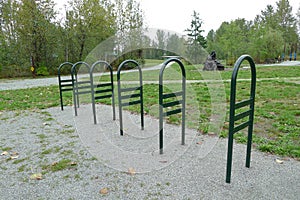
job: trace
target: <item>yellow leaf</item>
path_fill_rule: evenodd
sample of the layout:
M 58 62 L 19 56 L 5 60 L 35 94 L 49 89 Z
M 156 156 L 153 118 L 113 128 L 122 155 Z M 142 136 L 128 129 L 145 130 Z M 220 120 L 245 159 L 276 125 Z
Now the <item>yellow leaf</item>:
M 276 158 L 276 162 L 279 164 L 283 164 L 284 161 L 277 159 Z
M 54 162 L 50 165 L 54 166 L 58 164 L 59 163 L 55 161 L 56 162 Z
M 16 155 L 15 156 L 11 156 L 10 158 L 11 160 L 16 159 L 20 156 Z
M 16 156 L 20 154 L 17 152 L 13 152 L 9 155 L 14 156 Z
M 71 162 L 67 164 L 71 165 L 69 166 L 74 166 L 78 164 L 75 162 Z
M 8 155 L 8 153 L 9 152 L 5 151 L 1 153 L 1 156 L 6 155 Z
M 38 174 L 32 174 L 30 177 L 30 179 L 35 180 L 41 180 L 42 178 L 42 174 L 40 173 L 36 173 Z
M 135 175 L 136 173 L 135 169 L 133 168 L 129 168 L 128 170 L 128 174 L 131 175 Z
M 108 188 L 103 188 L 100 190 L 100 194 L 106 195 L 107 193 L 108 195 Z

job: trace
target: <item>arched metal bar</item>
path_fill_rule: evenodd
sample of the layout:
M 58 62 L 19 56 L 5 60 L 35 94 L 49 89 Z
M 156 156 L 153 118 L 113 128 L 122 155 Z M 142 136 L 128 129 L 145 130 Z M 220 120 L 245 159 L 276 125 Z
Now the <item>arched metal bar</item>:
M 61 110 L 63 110 L 63 92 L 68 91 L 72 91 L 73 89 L 73 85 L 74 81 L 73 81 L 71 73 L 71 69 L 73 65 L 73 63 L 67 62 L 63 62 L 58 68 L 58 78 L 59 86 L 60 98 Z M 61 74 L 61 70 L 69 65 L 70 69 L 70 79 L 62 79 Z
M 112 100 L 113 116 L 113 120 L 115 120 L 115 103 L 113 79 L 113 69 L 111 65 L 105 61 L 100 60 L 100 61 L 95 62 L 92 66 L 90 72 L 91 81 L 92 95 L 92 101 L 94 120 L 94 124 L 97 124 L 96 114 L 96 110 L 95 101 L 100 99 L 111 98 Z M 96 67 L 100 65 L 104 65 L 106 67 L 105 68 L 109 69 L 110 75 L 110 82 L 108 83 L 103 83 L 95 85 L 94 84 L 94 79 L 93 74 L 95 70 Z
M 246 167 L 250 167 L 251 150 L 253 129 L 254 115 L 255 92 L 256 88 L 256 71 L 255 64 L 252 58 L 248 55 L 242 55 L 236 62 L 233 71 L 231 81 L 230 105 L 229 131 L 228 144 L 227 165 L 226 178 L 226 182 L 230 184 L 231 178 L 232 159 L 233 149 L 233 137 L 235 133 L 243 129 L 248 127 L 247 155 L 246 156 Z M 251 79 L 250 98 L 246 100 L 236 103 L 236 88 L 238 72 L 241 65 L 243 61 L 248 61 L 250 65 L 251 71 Z M 236 110 L 248 106 L 250 110 L 237 114 L 236 115 Z M 248 117 L 248 121 L 245 122 L 235 127 L 235 122 L 242 119 Z
M 71 71 L 72 77 L 73 82 L 74 80 L 73 93 L 73 97 L 75 113 L 75 116 L 77 116 L 77 106 L 79 109 L 79 95 L 81 94 L 85 94 L 92 93 L 91 90 L 91 86 L 90 73 L 89 76 L 89 80 L 85 81 L 78 81 L 78 74 L 77 76 L 78 71 L 77 67 L 79 66 L 83 66 L 88 70 L 86 71 L 90 72 L 90 65 L 85 62 L 80 61 L 80 62 L 75 63 L 72 67 Z
M 186 74 L 185 69 L 183 64 L 179 59 L 175 58 L 170 58 L 164 62 L 161 68 L 159 76 L 159 146 L 160 154 L 163 154 L 163 117 L 168 116 L 179 113 L 182 113 L 182 145 L 186 144 L 185 143 L 185 118 L 186 96 Z M 180 67 L 182 75 L 182 90 L 174 93 L 165 94 L 163 90 L 163 77 L 164 71 L 168 64 L 172 63 L 173 62 L 177 63 Z M 181 103 L 182 107 L 182 108 L 177 109 L 166 112 L 164 112 L 164 108 L 180 105 Z M 180 97 L 181 95 L 181 100 L 177 100 L 172 102 L 166 103 L 164 103 L 164 99 L 166 99 L 174 97 Z
M 122 107 L 127 106 L 138 104 L 140 104 L 141 124 L 141 129 L 144 130 L 144 117 L 143 98 L 143 89 L 142 76 L 142 72 L 140 67 L 138 63 L 134 60 L 125 60 L 119 65 L 117 73 L 118 91 L 119 110 L 120 130 L 120 135 L 123 135 L 123 124 L 122 111 Z M 139 75 L 139 87 L 126 88 L 122 88 L 121 85 L 121 73 L 122 69 L 130 63 L 135 65 L 138 69 Z M 130 95 L 122 95 L 122 93 L 126 93 L 134 91 L 138 91 L 140 92 Z M 130 98 L 139 98 L 139 99 L 134 101 L 130 101 Z M 128 100 L 127 102 L 123 103 L 122 104 L 122 100 Z

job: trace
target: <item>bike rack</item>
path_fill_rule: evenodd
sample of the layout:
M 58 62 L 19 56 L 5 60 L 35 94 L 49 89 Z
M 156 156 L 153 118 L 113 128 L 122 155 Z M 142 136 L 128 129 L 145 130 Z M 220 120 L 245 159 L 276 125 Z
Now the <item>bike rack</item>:
M 74 80 L 73 94 L 74 106 L 75 112 L 75 116 L 77 116 L 77 105 L 79 109 L 79 95 L 82 94 L 87 94 L 91 93 L 92 95 L 91 82 L 91 78 L 89 73 L 89 79 L 88 81 L 78 81 L 77 70 L 77 66 L 84 66 L 87 68 L 88 72 L 90 72 L 90 66 L 85 62 L 80 61 L 80 62 L 75 63 L 72 67 L 71 71 L 72 77 L 73 82 Z
M 90 73 L 91 82 L 92 96 L 92 101 L 94 120 L 94 124 L 97 124 L 96 114 L 95 101 L 97 100 L 109 98 L 112 98 L 113 118 L 114 121 L 115 119 L 115 103 L 114 94 L 113 75 L 113 70 L 110 64 L 104 61 L 97 61 L 92 65 Z M 102 63 L 110 72 L 110 82 L 94 85 L 94 81 L 93 74 L 95 69 L 97 65 L 101 65 Z
M 255 92 L 256 86 L 256 71 L 255 64 L 252 58 L 248 55 L 243 55 L 236 61 L 233 72 L 231 80 L 230 108 L 229 128 L 228 145 L 227 163 L 226 182 L 230 184 L 231 178 L 232 157 L 233 151 L 233 137 L 235 133 L 247 127 L 248 127 L 248 137 L 247 148 L 246 163 L 246 167 L 249 168 L 250 166 L 251 149 L 252 141 L 254 114 Z M 251 72 L 251 84 L 250 99 L 244 100 L 236 104 L 236 84 L 238 72 L 241 65 L 244 60 L 250 62 Z M 235 122 L 242 119 L 248 117 L 249 120 L 235 127 Z M 238 114 L 235 113 L 237 109 L 243 108 L 249 106 L 249 110 Z
M 184 66 L 180 60 L 176 58 L 170 58 L 164 62 L 159 75 L 159 146 L 160 154 L 163 154 L 163 118 L 174 114 L 182 113 L 182 145 L 186 144 L 185 143 L 185 121 L 186 91 L 186 74 Z M 167 65 L 172 62 L 176 62 L 180 66 L 182 74 L 182 91 L 180 91 L 173 93 L 164 93 L 163 88 L 163 77 L 164 71 Z M 170 111 L 164 112 L 164 108 L 168 108 L 182 104 L 182 108 L 178 108 Z M 181 97 L 181 100 L 178 100 L 166 103 L 163 101 L 166 99 L 173 98 L 175 97 Z
M 67 91 L 71 91 L 73 90 L 73 86 L 74 82 L 72 78 L 71 71 L 71 67 L 72 69 L 73 64 L 69 62 L 63 62 L 58 68 L 58 80 L 59 84 L 60 100 L 61 108 L 62 112 L 64 110 L 63 105 L 63 92 Z M 62 79 L 61 74 L 61 72 L 62 68 L 66 67 L 69 66 L 70 68 L 70 79 Z
M 141 122 L 141 129 L 144 130 L 144 118 L 143 99 L 143 90 L 142 77 L 142 73 L 141 69 L 139 65 L 136 61 L 132 60 L 127 60 L 125 61 L 124 61 L 119 65 L 117 73 L 118 91 L 119 112 L 120 128 L 120 135 L 123 136 L 123 126 L 122 111 L 122 107 L 127 106 L 133 105 L 140 104 Z M 130 63 L 131 63 L 135 65 L 138 69 L 139 73 L 139 87 L 123 88 L 121 88 L 121 72 L 122 68 L 123 68 L 129 64 Z M 131 98 L 139 98 L 138 100 L 130 101 Z M 122 100 L 128 100 L 127 102 L 123 103 L 122 104 Z M 131 92 L 135 92 L 133 95 Z M 122 93 L 126 93 L 123 96 Z M 137 90 L 139 92 L 137 93 L 136 93 Z M 128 94 L 130 92 L 132 94 Z

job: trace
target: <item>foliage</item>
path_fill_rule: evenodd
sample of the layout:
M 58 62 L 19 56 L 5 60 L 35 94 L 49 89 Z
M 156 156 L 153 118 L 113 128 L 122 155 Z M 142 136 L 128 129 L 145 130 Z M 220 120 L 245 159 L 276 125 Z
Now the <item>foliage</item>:
M 190 62 L 194 63 L 194 64 L 203 62 L 202 57 L 203 59 L 203 49 L 207 47 L 207 42 L 204 36 L 202 36 L 202 34 L 204 31 L 201 27 L 203 23 L 199 16 L 199 15 L 200 14 L 195 11 L 193 11 L 193 15 L 192 16 L 193 18 L 191 22 L 190 28 L 189 28 L 185 30 L 187 33 L 188 39 L 187 54 L 190 61 Z
M 257 15 L 253 21 L 248 21 L 244 19 L 237 19 L 230 22 L 223 22 L 217 31 L 212 30 L 207 34 L 208 51 L 216 50 L 218 58 L 227 60 L 227 64 L 232 65 L 239 56 L 243 54 L 249 54 L 258 62 L 265 62 L 269 60 L 273 60 L 273 63 L 280 55 L 287 55 L 292 52 L 297 52 L 299 40 L 299 36 L 297 33 L 297 21 L 292 12 L 292 8 L 290 5 L 288 0 L 280 0 L 276 3 L 276 7 L 268 5 L 265 10 L 262 10 L 260 15 Z

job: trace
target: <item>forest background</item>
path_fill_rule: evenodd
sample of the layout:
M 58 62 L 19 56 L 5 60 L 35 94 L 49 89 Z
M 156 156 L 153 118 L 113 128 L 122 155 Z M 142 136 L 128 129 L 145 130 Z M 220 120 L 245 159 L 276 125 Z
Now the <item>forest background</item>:
M 192 15 L 192 21 L 187 23 L 186 35 L 181 35 L 163 30 L 156 30 L 155 37 L 151 38 L 146 35 L 147 29 L 142 8 L 136 0 L 77 0 L 69 1 L 64 16 L 55 9 L 55 2 L 51 0 L 0 0 L 0 78 L 20 77 L 42 75 L 56 75 L 58 66 L 65 61 L 74 62 L 85 60 L 90 53 L 96 46 L 110 38 L 114 38 L 113 42 L 107 46 L 105 53 L 109 56 L 125 59 L 124 55 L 128 45 L 132 48 L 140 43 L 146 44 L 151 50 L 140 49 L 129 57 L 141 59 L 161 59 L 166 53 L 165 49 L 171 49 L 175 52 L 182 52 L 191 58 L 199 56 L 198 48 L 202 48 L 207 52 L 216 51 L 219 60 L 224 61 L 226 65 L 232 65 L 241 54 L 250 54 L 257 63 L 271 63 L 289 59 L 290 55 L 294 58 L 299 51 L 300 15 L 300 6 L 295 16 L 292 12 L 292 7 L 288 0 L 278 0 L 275 6 L 269 5 L 261 10 L 260 14 L 250 21 L 240 18 L 228 22 L 224 21 L 217 30 L 211 30 L 205 37 L 202 27 L 201 13 L 194 11 Z M 204 61 L 195 59 L 194 63 L 200 63 Z M 133 41 L 131 35 L 136 37 Z M 113 66 L 117 67 L 118 61 Z

